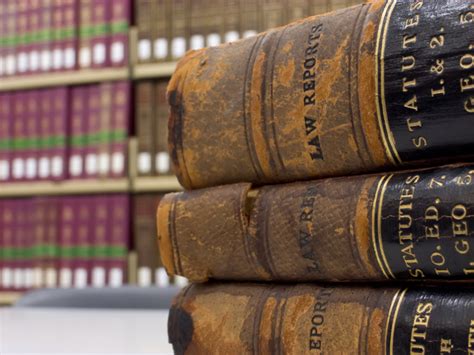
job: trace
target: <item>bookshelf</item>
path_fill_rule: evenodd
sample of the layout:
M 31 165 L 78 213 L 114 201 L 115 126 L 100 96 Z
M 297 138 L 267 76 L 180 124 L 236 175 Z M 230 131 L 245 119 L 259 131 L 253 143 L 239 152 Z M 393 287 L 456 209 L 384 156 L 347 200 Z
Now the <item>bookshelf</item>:
M 176 191 L 183 189 L 175 176 L 162 176 L 160 177 L 138 177 L 132 180 L 132 185 L 131 190 L 135 193 L 153 192 Z
M 2 292 L 4 291 L 0 292 L 0 306 L 5 305 L 10 305 L 14 303 L 21 297 L 23 293 L 21 292 Z
M 173 73 L 176 67 L 177 63 L 175 62 L 165 62 L 161 63 L 137 64 L 132 68 L 132 78 L 135 79 L 160 78 L 165 78 L 170 77 Z

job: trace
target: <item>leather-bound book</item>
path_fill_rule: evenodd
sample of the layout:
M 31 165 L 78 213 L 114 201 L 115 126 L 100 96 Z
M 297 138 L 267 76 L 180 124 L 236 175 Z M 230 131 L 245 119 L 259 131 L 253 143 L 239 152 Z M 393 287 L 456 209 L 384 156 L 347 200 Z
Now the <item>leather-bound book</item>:
M 111 65 L 121 67 L 128 64 L 129 43 L 129 30 L 131 18 L 131 0 L 120 0 L 118 1 L 114 1 L 110 3 L 111 9 L 110 36 L 109 57 Z
M 474 351 L 473 321 L 474 307 L 474 288 L 462 287 L 389 288 L 360 286 L 323 286 L 311 284 L 290 285 L 238 284 L 224 284 L 192 285 L 184 289 L 174 301 L 168 320 L 168 332 L 175 354 L 394 354 L 468 354 Z
M 137 0 L 134 2 L 135 8 L 135 19 L 137 27 L 137 59 L 139 63 L 148 62 L 152 60 L 152 31 L 153 21 L 152 14 L 152 6 L 155 1 L 147 0 Z
M 139 176 L 149 176 L 153 174 L 154 169 L 153 148 L 154 117 L 155 108 L 154 103 L 154 85 L 152 81 L 144 81 L 138 83 L 136 86 L 136 93 L 135 98 L 136 102 L 135 107 L 135 130 L 137 138 L 138 151 L 137 164 L 137 171 Z
M 152 36 L 153 40 L 152 43 L 153 61 L 165 61 L 170 59 L 170 40 L 172 23 L 171 22 L 171 0 L 154 0 L 152 6 L 152 14 L 153 18 L 152 27 Z
M 198 188 L 243 181 L 258 183 L 273 183 L 385 170 L 399 166 L 429 164 L 472 158 L 474 154 L 474 140 L 471 133 L 474 128 L 474 98 L 472 32 L 474 24 L 472 4 L 463 0 L 447 1 L 372 0 L 363 4 L 320 16 L 314 16 L 233 44 L 189 52 L 179 63 L 168 88 L 170 108 L 170 150 L 179 180 L 185 188 Z
M 154 126 L 155 132 L 153 136 L 154 140 L 154 166 L 156 175 L 169 175 L 171 172 L 171 166 L 169 153 L 167 149 L 168 133 L 168 110 L 169 108 L 166 101 L 166 91 L 167 81 L 158 81 L 154 83 L 155 88 L 154 93 L 155 97 L 154 102 Z
M 460 280 L 472 282 L 474 275 L 474 252 L 470 236 L 474 227 L 474 165 L 459 165 L 432 169 L 388 174 L 326 179 L 282 185 L 267 186 L 250 191 L 251 184 L 245 183 L 164 195 L 160 203 L 157 215 L 159 246 L 163 262 L 170 275 L 177 274 L 197 282 L 213 279 L 227 280 L 342 281 L 423 280 Z
M 93 14 L 93 0 L 78 0 L 79 2 L 79 48 L 78 65 L 80 69 L 84 69 L 92 67 L 92 40 L 94 33 Z
M 12 100 L 13 96 L 9 93 L 2 93 L 0 96 L 0 181 L 4 182 L 9 181 L 11 177 L 11 173 L 10 169 L 11 165 L 12 149 L 12 128 L 13 124 L 12 111 Z
M 189 49 L 187 44 L 186 31 L 188 25 L 186 19 L 186 11 L 189 10 L 186 4 L 186 0 L 173 0 L 171 3 L 171 23 L 170 46 L 170 52 L 171 56 L 170 59 L 175 60 L 181 58 L 185 54 L 187 49 Z

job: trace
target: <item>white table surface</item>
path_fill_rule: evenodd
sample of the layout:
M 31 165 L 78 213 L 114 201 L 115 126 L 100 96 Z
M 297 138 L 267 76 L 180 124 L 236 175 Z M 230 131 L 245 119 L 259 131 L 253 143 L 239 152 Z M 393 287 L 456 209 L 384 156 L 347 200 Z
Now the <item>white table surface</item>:
M 52 309 L 30 308 L 0 308 L 0 354 L 97 354 L 172 354 L 172 346 L 168 344 L 167 329 L 167 323 L 168 311 L 151 310 L 103 310 L 81 309 Z

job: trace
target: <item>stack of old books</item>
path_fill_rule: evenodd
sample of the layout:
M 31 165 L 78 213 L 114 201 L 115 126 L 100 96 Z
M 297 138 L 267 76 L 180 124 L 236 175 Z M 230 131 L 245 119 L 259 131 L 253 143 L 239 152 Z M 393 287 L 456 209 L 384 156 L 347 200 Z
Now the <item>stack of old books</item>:
M 469 161 L 474 155 L 474 3 L 463 0 L 374 0 L 355 7 L 299 21 L 238 42 L 188 53 L 178 66 L 169 86 L 170 120 L 170 152 L 178 178 L 187 191 L 165 196 L 158 209 L 158 233 L 162 259 L 169 274 L 186 276 L 192 283 L 174 301 L 169 317 L 169 337 L 176 353 L 263 354 L 451 354 L 474 353 L 474 232 L 474 165 L 464 164 L 438 167 L 443 163 Z M 403 168 L 407 171 L 379 173 Z

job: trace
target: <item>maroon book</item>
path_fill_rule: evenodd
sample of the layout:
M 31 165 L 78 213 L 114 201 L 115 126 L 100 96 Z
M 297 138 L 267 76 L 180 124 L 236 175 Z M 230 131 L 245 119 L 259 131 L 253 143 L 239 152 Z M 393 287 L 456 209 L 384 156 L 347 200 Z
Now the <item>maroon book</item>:
M 60 200 L 60 206 L 59 211 L 61 211 L 59 235 L 60 254 L 59 267 L 59 286 L 63 288 L 71 288 L 73 285 L 73 270 L 74 266 L 73 257 L 74 240 L 75 226 L 74 219 L 75 221 L 75 200 L 71 197 L 65 197 Z
M 59 87 L 51 90 L 53 102 L 52 126 L 51 153 L 50 157 L 51 167 L 51 177 L 55 180 L 62 180 L 66 178 L 67 174 L 67 141 L 68 125 L 69 103 L 69 91 L 67 87 Z
M 52 62 L 52 49 L 51 44 L 53 35 L 52 24 L 52 0 L 40 0 L 39 17 L 39 23 L 38 25 L 41 36 L 38 37 L 38 44 L 37 46 L 39 54 L 39 70 L 42 72 L 47 72 L 51 70 Z
M 12 95 L 8 93 L 2 93 L 0 96 L 0 182 L 5 182 L 10 180 L 11 151 L 12 147 L 12 126 L 12 107 L 11 103 Z
M 90 278 L 90 257 L 89 252 L 90 234 L 89 225 L 93 210 L 90 209 L 89 201 L 89 197 L 82 196 L 80 197 L 75 197 L 74 240 L 74 248 L 75 252 L 73 257 L 74 283 L 74 288 L 83 288 L 89 285 Z
M 130 205 L 129 196 L 124 194 L 119 195 L 112 195 L 107 198 L 109 207 L 110 215 L 108 233 L 108 244 L 107 285 L 113 287 L 118 287 L 122 285 L 126 282 L 127 268 L 127 256 L 131 240 L 130 231 Z
M 88 92 L 89 90 L 87 86 L 76 86 L 71 88 L 70 135 L 69 167 L 68 169 L 70 178 L 84 178 L 86 175 L 85 165 L 86 157 L 86 136 L 88 125 Z
M 0 38 L 5 38 L 8 36 L 7 21 L 8 1 L 2 1 L 0 4 Z M 0 46 L 0 78 L 6 75 L 6 57 L 7 55 L 6 46 L 3 42 Z M 0 286 L 1 289 L 1 283 Z
M 32 199 L 32 212 L 30 216 L 32 220 L 30 226 L 29 234 L 32 238 L 31 245 L 31 250 L 30 254 L 32 259 L 32 279 L 31 283 L 33 288 L 40 288 L 45 286 L 43 269 L 44 261 L 44 252 L 46 241 L 46 226 L 47 198 L 40 197 Z
M 110 39 L 110 35 L 107 24 L 110 22 L 110 5 L 111 1 L 105 0 L 93 0 L 92 22 L 94 30 L 92 40 L 92 67 L 97 68 L 105 67 L 109 65 L 108 50 Z
M 13 246 L 16 251 L 14 254 L 15 257 L 13 263 L 13 288 L 18 291 L 25 290 L 25 281 L 26 261 L 23 257 L 26 239 L 25 222 L 27 214 L 26 206 L 25 204 L 26 200 L 22 199 L 12 200 L 13 208 Z
M 112 156 L 111 163 L 111 176 L 116 177 L 123 177 L 127 175 L 128 137 L 130 125 L 131 97 L 131 87 L 129 81 L 114 82 L 113 91 L 114 92 L 112 106 L 112 135 L 111 152 Z
M 111 165 L 111 138 L 112 110 L 113 86 L 113 82 L 104 82 L 99 85 L 100 91 L 99 116 L 100 123 L 99 124 L 97 139 L 98 151 L 98 173 L 100 177 L 107 177 L 110 175 Z
M 24 75 L 28 70 L 28 57 L 26 41 L 25 41 L 28 28 L 28 1 L 20 1 L 16 3 L 16 19 L 15 34 L 17 37 L 15 52 L 16 56 L 15 75 Z
M 37 173 L 38 179 L 45 180 L 49 180 L 51 172 L 50 155 L 50 147 L 49 143 L 51 139 L 52 131 L 51 123 L 52 109 L 52 95 L 50 89 L 45 89 L 38 92 L 39 104 L 39 135 L 38 139 L 40 141 L 38 153 L 38 169 Z
M 29 13 L 28 20 L 28 29 L 30 36 L 30 42 L 28 46 L 28 65 L 29 73 L 37 73 L 40 69 L 39 35 L 38 34 L 40 30 L 41 4 L 39 0 L 28 0 L 28 8 Z
M 59 283 L 60 255 L 60 243 L 61 213 L 62 213 L 61 206 L 61 198 L 51 197 L 46 199 L 46 223 L 45 227 L 46 233 L 43 275 L 44 273 L 44 281 L 45 286 L 50 288 L 57 287 Z
M 61 41 L 61 46 L 64 58 L 64 68 L 67 70 L 72 70 L 77 68 L 77 63 L 78 30 L 77 32 L 79 17 L 78 0 L 62 0 L 62 17 L 63 37 Z
M 40 128 L 39 123 L 40 119 L 39 94 L 39 90 L 32 90 L 24 93 L 25 97 L 26 112 L 25 114 L 26 122 L 25 120 L 26 130 L 25 165 L 25 177 L 27 181 L 36 180 L 38 169 L 38 139 Z
M 2 249 L 5 253 L 6 257 L 2 264 L 1 277 L 3 290 L 12 290 L 14 285 L 14 274 L 15 262 L 13 258 L 14 254 L 13 251 L 15 246 L 14 241 L 14 218 L 15 206 L 14 201 L 7 199 L 3 200 L 0 200 L 2 204 L 1 226 L 2 232 L 0 236 Z
M 53 33 L 52 48 L 52 71 L 58 71 L 63 70 L 64 66 L 64 55 L 62 49 L 61 41 L 62 33 L 62 13 L 63 11 L 62 0 L 52 0 L 52 16 L 51 25 Z
M 24 275 L 24 289 L 28 290 L 34 287 L 34 274 L 35 262 L 32 251 L 34 246 L 35 240 L 34 236 L 35 216 L 36 212 L 35 207 L 35 198 L 29 198 L 23 200 L 25 215 L 24 214 L 23 226 L 24 240 L 22 256 L 24 259 L 23 263 L 24 267 L 23 273 Z
M 86 143 L 86 156 L 85 167 L 86 177 L 91 178 L 95 178 L 98 176 L 99 168 L 99 153 L 100 141 L 98 138 L 101 126 L 100 113 L 100 100 L 101 98 L 99 85 L 89 85 L 88 90 L 87 120 Z
M 17 27 L 18 20 L 18 16 L 16 2 L 13 0 L 7 2 L 6 28 L 6 32 L 8 37 L 15 36 Z M 16 46 L 10 44 L 5 50 L 5 75 L 11 76 L 16 74 Z
M 92 233 L 94 241 L 92 256 L 92 287 L 106 287 L 107 261 L 107 236 L 109 225 L 110 216 L 108 203 L 107 199 L 110 197 L 104 196 L 95 196 L 93 199 L 94 222 L 92 227 L 93 231 Z
M 13 95 L 13 140 L 13 151 L 11 171 L 13 180 L 18 181 L 25 179 L 25 147 L 24 143 L 26 140 L 26 108 L 24 104 L 25 96 L 25 92 L 15 92 Z
M 110 38 L 109 57 L 111 66 L 120 67 L 127 65 L 128 61 L 129 45 L 128 41 L 129 31 L 129 26 L 131 19 L 131 0 L 116 0 L 111 2 L 110 29 Z

